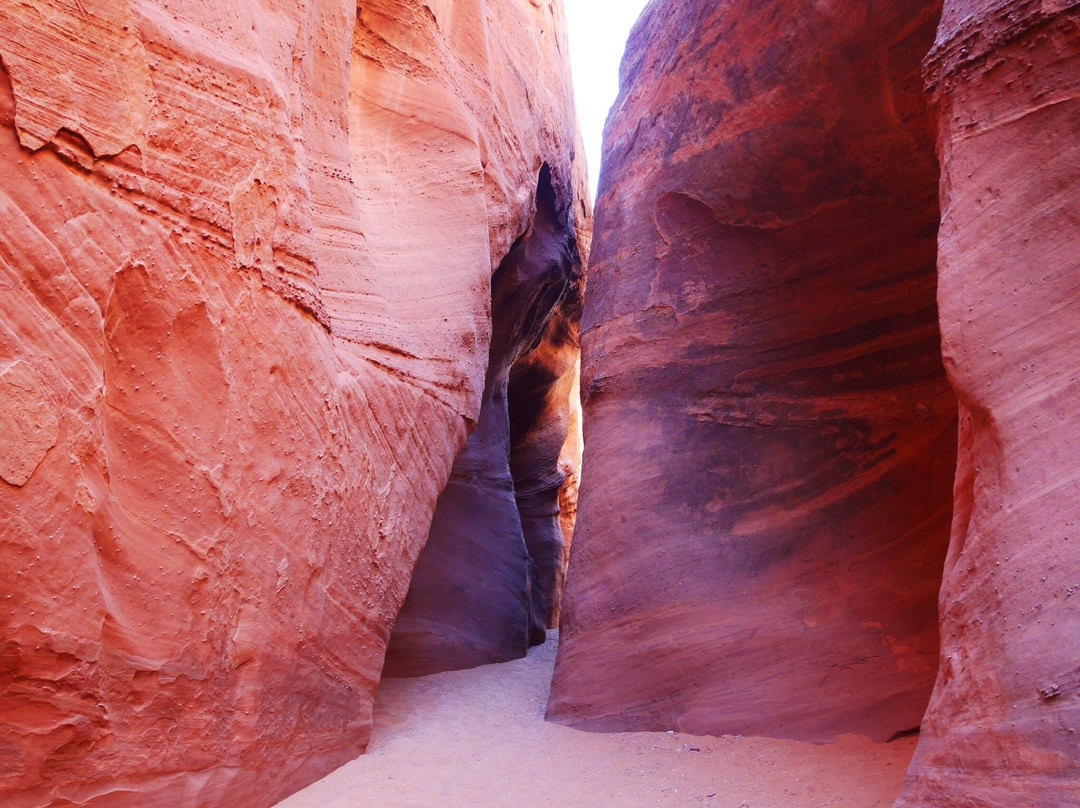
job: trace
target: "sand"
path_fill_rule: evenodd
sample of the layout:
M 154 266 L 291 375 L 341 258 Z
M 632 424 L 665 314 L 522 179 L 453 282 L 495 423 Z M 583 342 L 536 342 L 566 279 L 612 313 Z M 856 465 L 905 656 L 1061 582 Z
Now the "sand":
M 899 792 L 903 776 L 914 749 L 914 738 L 879 745 L 862 738 L 846 737 L 831 745 L 746 737 L 705 737 L 674 733 L 589 734 L 543 721 L 543 713 L 557 645 L 557 634 L 550 631 L 548 641 L 523 660 L 408 680 L 384 680 L 376 697 L 373 735 L 368 753 L 279 804 L 278 808 L 459 808 L 610 808 L 617 806 L 744 808 L 889 808 Z

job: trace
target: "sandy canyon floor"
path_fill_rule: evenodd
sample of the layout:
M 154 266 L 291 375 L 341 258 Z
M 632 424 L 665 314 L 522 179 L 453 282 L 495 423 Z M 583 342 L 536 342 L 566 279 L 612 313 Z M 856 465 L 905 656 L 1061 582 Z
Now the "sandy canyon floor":
M 744 737 L 704 737 L 673 733 L 600 734 L 580 732 L 542 720 L 557 644 L 557 632 L 550 632 L 548 641 L 523 660 L 408 680 L 383 680 L 377 695 L 373 736 L 368 753 L 279 804 L 277 808 L 597 808 L 617 806 L 744 808 L 889 808 L 896 797 L 916 742 L 912 738 L 881 745 L 854 736 L 829 745 Z

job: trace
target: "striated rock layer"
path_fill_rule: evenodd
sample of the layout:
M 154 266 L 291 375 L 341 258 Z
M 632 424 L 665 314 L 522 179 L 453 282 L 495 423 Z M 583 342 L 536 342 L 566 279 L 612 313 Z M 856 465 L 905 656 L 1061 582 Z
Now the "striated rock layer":
M 622 68 L 622 90 L 608 125 L 582 333 L 585 451 L 580 507 L 562 616 L 562 641 L 547 715 L 575 726 L 605 730 L 652 729 L 771 735 L 819 740 L 854 731 L 882 741 L 919 725 L 936 674 L 938 640 L 936 600 L 949 532 L 957 408 L 942 367 L 935 301 L 935 239 L 938 217 L 935 130 L 920 78 L 920 62 L 932 44 L 939 8 L 920 0 L 884 4 L 696 1 L 651 3 L 633 32 Z
M 566 436 L 569 404 L 569 386 L 555 383 L 575 368 L 576 341 L 568 364 L 544 361 L 565 343 L 560 334 L 569 330 L 561 302 L 575 300 L 581 272 L 575 238 L 564 211 L 559 210 L 546 166 L 539 175 L 536 212 L 530 228 L 515 244 L 492 278 L 492 337 L 483 402 L 477 428 L 454 463 L 447 486 L 439 498 L 427 542 L 417 564 L 407 597 L 394 627 L 383 673 L 390 676 L 417 676 L 523 657 L 529 646 L 545 641 L 554 578 L 563 571 L 562 535 L 558 527 L 558 490 L 563 478 L 557 468 L 558 455 Z M 511 405 L 522 400 L 535 403 L 527 415 Z M 520 390 L 522 374 L 536 383 L 535 389 Z M 545 367 L 556 367 L 555 378 L 537 378 Z M 555 418 L 546 418 L 549 393 Z M 512 376 L 517 389 L 510 393 Z
M 1080 805 L 1080 655 L 1075 638 L 1080 630 L 1080 352 L 1080 216 L 1076 199 L 1080 181 L 1080 3 L 953 1 L 948 2 L 928 68 L 941 107 L 942 221 L 939 260 L 941 321 L 945 362 L 961 405 L 960 456 L 955 490 L 956 512 L 940 602 L 942 639 L 940 671 L 900 808 L 1059 808 Z
M 265 806 L 363 750 L 387 638 L 451 465 L 480 411 L 490 336 L 491 275 L 532 219 L 539 169 L 547 162 L 560 212 L 580 218 L 573 123 L 560 3 L 510 0 L 236 2 L 232 0 L 17 0 L 0 5 L 0 300 L 0 804 L 14 808 L 45 806 Z

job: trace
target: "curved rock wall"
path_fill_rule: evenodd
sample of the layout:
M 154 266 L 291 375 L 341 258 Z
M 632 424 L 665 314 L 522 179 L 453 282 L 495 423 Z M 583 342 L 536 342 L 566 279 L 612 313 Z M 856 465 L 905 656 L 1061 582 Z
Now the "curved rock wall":
M 572 160 L 576 141 L 559 3 L 498 0 L 272 2 L 109 0 L 18 0 L 0 5 L 0 289 L 0 801 L 6 806 L 265 806 L 363 750 L 387 639 L 452 461 L 479 415 L 490 335 L 490 276 L 533 215 L 537 171 L 547 161 L 556 193 L 569 200 L 584 186 Z
M 622 68 L 622 90 L 608 124 L 582 333 L 585 451 L 578 528 L 571 554 L 560 649 L 548 714 L 556 720 L 596 730 L 671 729 L 703 733 L 767 734 L 819 740 L 854 731 L 882 740 L 918 726 L 935 678 L 938 643 L 936 600 L 949 532 L 957 407 L 942 369 L 935 303 L 935 240 L 938 217 L 935 130 L 920 76 L 921 60 L 932 44 L 940 7 L 918 0 L 889 3 L 696 2 L 652 2 L 634 30 Z
M 1080 404 L 1080 207 L 1080 3 L 948 2 L 928 68 L 941 107 L 942 219 L 939 260 L 941 318 L 945 363 L 961 405 L 961 437 L 953 533 L 940 600 L 942 639 L 940 672 L 899 808 L 1062 808 L 1080 804 L 1080 658 L 1074 638 L 1080 630 Z

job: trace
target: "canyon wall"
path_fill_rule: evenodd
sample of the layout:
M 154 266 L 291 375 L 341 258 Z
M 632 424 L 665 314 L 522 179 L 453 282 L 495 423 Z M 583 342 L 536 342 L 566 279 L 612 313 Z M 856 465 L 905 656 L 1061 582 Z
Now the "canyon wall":
M 935 301 L 935 262 L 938 209 L 935 125 L 921 79 L 921 61 L 932 45 L 940 7 L 920 0 L 884 3 L 694 2 L 651 3 L 632 34 L 622 68 L 622 89 L 608 122 L 582 331 L 585 452 L 579 513 L 562 616 L 562 639 L 547 715 L 575 726 L 601 730 L 672 729 L 698 733 L 760 734 L 818 740 L 854 731 L 882 741 L 918 727 L 934 681 L 938 649 L 936 601 L 948 539 L 956 445 L 956 404 L 942 368 Z
M 489 351 L 492 274 L 532 221 L 541 167 L 549 165 L 554 214 L 571 233 L 584 217 L 560 3 L 531 0 L 305 0 L 293 1 L 17 0 L 0 5 L 0 290 L 0 803 L 17 808 L 44 806 L 266 806 L 364 750 L 386 642 L 451 465 L 480 414 Z
M 619 100 L 609 121 L 582 338 L 586 444 L 580 527 L 573 547 L 549 717 L 592 729 L 669 728 L 825 739 L 852 730 L 882 739 L 921 727 L 920 741 L 897 808 L 1060 808 L 1080 804 L 1080 670 L 1077 659 L 1080 480 L 1076 467 L 1080 328 L 1080 4 L 1074 0 L 952 0 L 890 4 L 653 3 L 629 41 Z
M 945 364 L 961 406 L 960 448 L 952 538 L 940 600 L 942 639 L 940 672 L 899 808 L 1059 808 L 1080 805 L 1080 619 L 1080 202 L 1080 2 L 949 1 L 927 69 L 940 106 L 939 154 L 942 167 L 942 218 L 939 260 L 939 298 Z

